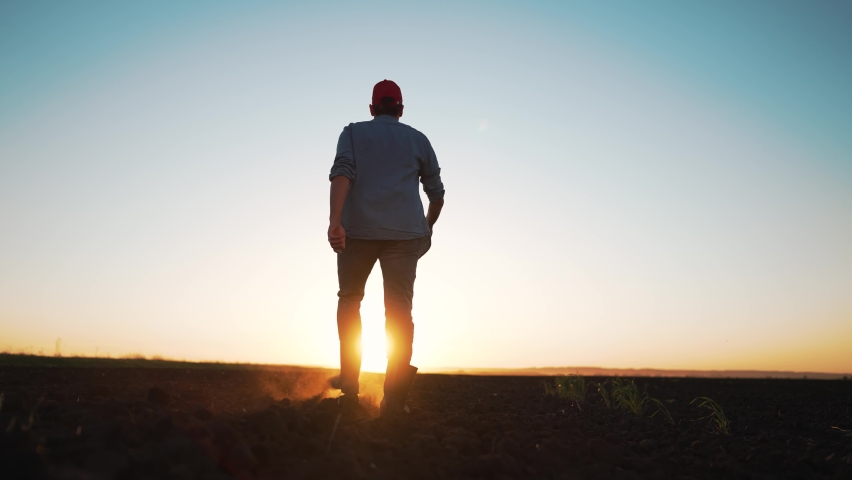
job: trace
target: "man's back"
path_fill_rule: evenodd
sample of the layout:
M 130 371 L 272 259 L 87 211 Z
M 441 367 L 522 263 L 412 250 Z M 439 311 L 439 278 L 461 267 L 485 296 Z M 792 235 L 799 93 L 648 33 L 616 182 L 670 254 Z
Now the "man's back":
M 425 192 L 431 201 L 443 198 L 444 190 L 440 177 L 440 171 L 434 151 L 425 135 L 389 115 L 381 115 L 370 121 L 355 123 L 345 127 L 338 140 L 337 151 L 330 177 L 346 176 L 352 183 L 343 211 L 342 222 L 348 236 L 352 238 L 383 240 L 404 240 L 422 237 L 430 234 L 420 198 L 418 182 L 422 183 Z
M 380 408 L 383 415 L 397 415 L 405 412 L 405 399 L 418 368 L 411 365 L 414 331 L 412 308 L 413 291 L 418 261 L 431 247 L 432 229 L 443 207 L 444 188 L 440 176 L 440 169 L 428 139 L 418 131 L 398 121 L 403 112 L 402 93 L 393 81 L 385 80 L 376 84 L 370 109 L 373 120 L 351 124 L 343 130 L 338 141 L 336 157 L 329 178 L 331 182 L 328 242 L 337 256 L 337 269 L 339 285 L 337 318 L 341 365 L 340 374 L 330 380 L 331 386 L 342 390 L 344 403 L 357 405 L 361 364 L 361 327 L 360 306 L 367 280 L 377 260 L 381 266 L 385 299 L 386 333 L 389 339 L 388 363 L 384 385 L 384 395 Z M 422 183 L 430 202 L 425 217 L 417 180 Z

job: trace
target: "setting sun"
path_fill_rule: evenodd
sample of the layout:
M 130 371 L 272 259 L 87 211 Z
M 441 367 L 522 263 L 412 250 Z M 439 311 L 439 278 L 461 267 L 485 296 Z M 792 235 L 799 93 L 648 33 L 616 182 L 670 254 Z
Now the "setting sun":
M 362 304 L 361 314 L 362 318 L 362 371 L 380 373 L 384 373 L 387 363 L 386 351 L 387 353 L 384 325 L 384 309 L 382 305 L 380 296 L 374 296 L 378 298 L 378 302 L 365 300 Z

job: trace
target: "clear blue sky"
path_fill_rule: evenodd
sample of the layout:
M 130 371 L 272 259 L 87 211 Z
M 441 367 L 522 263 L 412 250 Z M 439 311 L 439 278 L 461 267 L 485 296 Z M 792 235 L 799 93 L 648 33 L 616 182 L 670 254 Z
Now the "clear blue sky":
M 429 135 L 442 164 L 448 200 L 431 251 L 420 267 L 415 304 L 415 362 L 424 366 L 515 367 L 582 364 L 614 367 L 747 368 L 852 371 L 852 280 L 852 27 L 852 3 L 842 2 L 313 2 L 4 2 L 0 9 L 0 348 L 52 352 L 55 338 L 62 338 L 65 353 L 160 354 L 172 357 L 334 365 L 336 361 L 334 257 L 325 245 L 327 176 L 341 127 L 366 118 L 372 84 L 387 77 L 400 83 L 407 108 L 402 120 Z M 381 362 L 381 280 L 377 270 L 364 305 L 369 366 Z

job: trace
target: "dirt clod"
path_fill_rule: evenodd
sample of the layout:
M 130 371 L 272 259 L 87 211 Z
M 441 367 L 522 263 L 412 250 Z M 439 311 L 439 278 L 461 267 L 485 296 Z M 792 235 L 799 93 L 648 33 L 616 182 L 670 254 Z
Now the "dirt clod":
M 152 387 L 148 389 L 147 397 L 147 401 L 155 405 L 165 406 L 169 404 L 171 400 L 170 394 L 165 390 L 159 387 Z

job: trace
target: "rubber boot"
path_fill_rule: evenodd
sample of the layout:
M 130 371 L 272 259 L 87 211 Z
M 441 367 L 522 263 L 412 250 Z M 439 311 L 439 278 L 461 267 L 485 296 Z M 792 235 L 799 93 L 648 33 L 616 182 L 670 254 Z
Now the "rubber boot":
M 359 393 L 359 385 L 357 382 L 353 384 L 345 384 L 342 379 L 342 375 L 335 375 L 328 380 L 328 385 L 332 388 L 341 390 L 343 394 L 351 394 L 357 396 Z
M 383 416 L 400 414 L 406 412 L 406 407 L 405 402 L 418 368 L 411 365 L 404 365 L 393 367 L 389 366 L 386 375 L 384 387 L 384 396 L 380 404 L 380 414 Z

